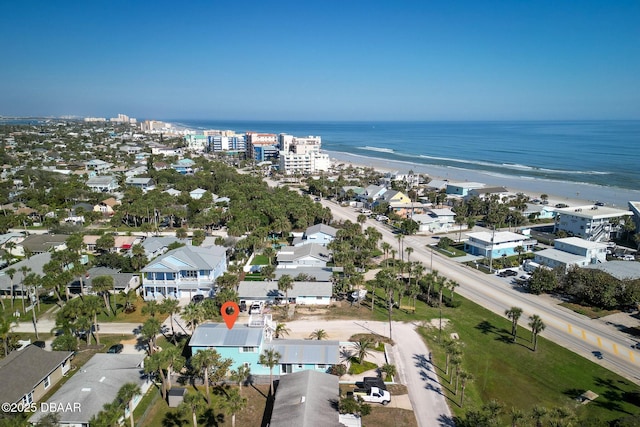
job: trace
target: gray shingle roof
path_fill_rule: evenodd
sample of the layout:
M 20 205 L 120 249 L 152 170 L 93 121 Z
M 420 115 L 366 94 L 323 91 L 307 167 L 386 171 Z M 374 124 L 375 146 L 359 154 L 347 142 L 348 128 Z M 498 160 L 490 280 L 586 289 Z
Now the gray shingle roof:
M 331 257 L 331 251 L 325 247 L 314 243 L 304 245 L 295 247 L 288 247 L 282 248 L 280 252 L 278 252 L 277 258 L 278 262 L 292 262 L 298 259 L 309 256 L 326 262 L 330 261 Z
M 338 412 L 333 404 L 339 400 L 338 378 L 332 375 L 311 371 L 304 371 L 286 375 L 280 378 L 275 398 L 274 407 L 270 423 L 270 427 L 309 427 L 313 426 L 332 427 L 340 427 Z
M 111 354 L 101 353 L 95 355 L 64 384 L 47 402 L 55 402 L 56 404 L 79 403 L 82 411 L 72 412 L 61 412 L 60 423 L 88 423 L 92 416 L 98 413 L 106 403 L 111 403 L 115 398 L 119 390 L 125 383 L 133 382 L 142 388 L 147 382 L 147 378 L 143 371 L 142 365 L 145 358 L 145 354 Z M 38 411 L 31 417 L 30 422 L 34 423 L 44 416 L 42 412 Z
M 10 289 L 11 285 L 11 277 L 6 273 L 7 269 L 12 268 L 16 270 L 13 278 L 13 285 L 16 286 L 22 282 L 24 275 L 20 270 L 22 266 L 26 266 L 30 268 L 29 273 L 34 273 L 39 275 L 43 275 L 43 268 L 51 259 L 51 252 L 45 252 L 40 254 L 35 255 L 28 259 L 24 259 L 3 269 L 0 273 L 0 289 Z
M 228 329 L 226 325 L 222 323 L 205 323 L 197 327 L 189 343 L 190 347 L 259 347 L 263 339 L 263 332 L 262 328 L 251 328 L 245 325 L 240 325 L 236 324 L 232 329 Z
M 309 227 L 307 228 L 305 233 L 307 236 L 313 234 L 318 233 L 318 232 L 326 234 L 335 238 L 338 230 L 335 228 L 331 226 L 324 224 L 320 223 L 322 224 L 317 224 Z
M 72 352 L 58 351 L 46 351 L 34 345 L 30 345 L 22 350 L 12 352 L 5 358 L 0 360 L 0 401 L 12 403 L 16 402 L 32 390 L 64 362 L 70 358 L 73 354 Z
M 239 285 L 238 292 L 239 298 L 249 298 L 284 297 L 286 293 L 278 291 L 277 281 L 241 281 Z M 320 296 L 327 297 L 331 297 L 332 293 L 332 282 L 293 282 L 293 288 L 288 291 L 289 298 L 300 297 L 315 297 Z
M 609 262 L 585 266 L 585 268 L 596 269 L 601 270 L 620 280 L 629 279 L 636 279 L 640 278 L 640 263 L 631 261 L 609 261 Z
M 327 340 L 312 340 L 290 339 L 274 339 L 269 343 L 265 343 L 264 349 L 275 349 L 281 356 L 280 363 L 303 364 L 324 364 L 331 365 L 339 363 L 339 341 Z
M 175 272 L 190 268 L 196 270 L 200 270 L 213 269 L 222 259 L 226 257 L 226 248 L 219 246 L 202 247 L 196 246 L 184 246 L 165 253 L 154 260 L 141 270 L 144 272 L 162 272 L 171 271 Z

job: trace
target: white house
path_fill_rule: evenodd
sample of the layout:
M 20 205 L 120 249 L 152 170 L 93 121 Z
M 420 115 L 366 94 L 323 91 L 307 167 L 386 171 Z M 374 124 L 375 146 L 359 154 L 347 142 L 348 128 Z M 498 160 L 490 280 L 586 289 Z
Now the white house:
M 446 208 L 439 209 L 430 209 L 424 214 L 413 215 L 411 219 L 418 223 L 419 227 L 418 232 L 427 233 L 431 233 L 448 232 L 452 230 L 455 224 L 455 218 L 456 214 L 450 209 Z
M 202 198 L 207 191 L 208 190 L 200 189 L 202 188 L 198 188 L 194 190 L 193 190 L 189 193 L 191 198 L 195 200 L 198 200 Z
M 172 297 L 179 298 L 183 292 L 198 293 L 209 295 L 213 294 L 216 279 L 227 270 L 226 257 L 226 248 L 219 246 L 202 247 L 190 246 L 184 246 L 165 253 L 152 261 L 140 271 L 143 273 L 142 281 L 145 297 L 150 300 L 159 297 Z
M 498 232 L 481 232 L 467 233 L 468 239 L 465 243 L 465 251 L 473 255 L 496 258 L 504 255 L 509 256 L 518 254 L 514 248 L 522 247 L 524 252 L 530 252 L 536 244 L 536 240 L 524 235 L 506 231 L 500 231 Z
M 87 180 L 86 184 L 92 191 L 99 192 L 113 192 L 119 187 L 118 182 L 115 177 L 108 175 L 103 176 L 96 176 L 92 177 Z
M 606 255 L 607 245 L 586 240 L 576 237 L 568 237 L 570 238 L 556 239 L 554 243 L 554 248 L 550 249 L 546 249 L 535 253 L 534 262 L 551 268 L 562 267 L 566 270 L 570 266 L 576 266 L 583 267 L 592 264 L 602 263 L 606 262 Z
M 332 290 L 332 282 L 305 282 L 295 281 L 292 288 L 288 292 L 289 302 L 302 305 L 329 305 L 331 302 Z M 252 302 L 262 302 L 279 303 L 284 301 L 286 295 L 284 291 L 278 290 L 278 285 L 277 281 L 241 281 L 238 290 L 238 296 L 241 301 L 245 301 L 248 307 Z
M 471 190 L 481 188 L 486 185 L 482 183 L 472 182 L 447 182 L 446 189 L 446 194 L 451 195 L 455 195 L 464 197 L 468 195 Z
M 317 224 L 312 226 L 308 227 L 301 238 L 295 238 L 293 242 L 292 241 L 293 246 L 299 246 L 313 243 L 325 246 L 332 242 L 335 238 L 338 230 L 331 226 L 324 224 Z
M 324 267 L 331 259 L 331 251 L 325 247 L 314 243 L 304 245 L 295 247 L 291 246 L 285 247 L 280 250 L 277 255 L 278 268 L 296 268 L 299 266 Z

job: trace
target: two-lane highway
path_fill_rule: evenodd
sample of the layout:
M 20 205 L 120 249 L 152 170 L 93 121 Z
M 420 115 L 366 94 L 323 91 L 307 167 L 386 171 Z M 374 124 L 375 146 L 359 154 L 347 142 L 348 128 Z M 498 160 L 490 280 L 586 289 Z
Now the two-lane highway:
M 403 247 L 411 247 L 415 250 L 411 255 L 412 260 L 422 262 L 427 268 L 431 267 L 460 285 L 455 292 L 502 316 L 509 307 L 517 306 L 523 309 L 521 324 L 525 325 L 529 315 L 538 314 L 547 326 L 542 335 L 548 339 L 594 361 L 636 383 L 640 384 L 640 353 L 630 347 L 631 341 L 623 334 L 565 308 L 551 303 L 538 296 L 522 292 L 507 285 L 498 278 L 467 267 L 431 251 L 426 245 L 426 238 L 418 236 L 404 236 Z M 358 214 L 353 208 L 341 206 L 331 201 L 324 200 L 320 203 L 332 210 L 334 218 L 356 222 Z M 388 227 L 370 218 L 364 225 L 373 227 L 382 233 L 383 240 L 397 248 L 398 242 L 396 236 Z M 595 357 L 596 353 L 601 354 L 601 360 Z

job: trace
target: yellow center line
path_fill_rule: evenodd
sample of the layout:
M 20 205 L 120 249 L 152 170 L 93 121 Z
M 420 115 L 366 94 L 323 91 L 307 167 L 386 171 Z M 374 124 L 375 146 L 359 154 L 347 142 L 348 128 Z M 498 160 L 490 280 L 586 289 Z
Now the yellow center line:
M 635 358 L 634 353 L 632 350 L 629 350 L 629 357 L 631 361 L 631 362 L 635 362 Z
M 619 355 L 619 353 L 617 345 L 614 342 L 613 347 L 614 354 Z
M 599 348 L 602 348 L 602 341 L 600 337 L 597 337 L 597 343 Z
M 572 334 L 572 325 L 570 324 L 568 324 L 568 330 L 569 334 Z
M 580 331 L 582 332 L 582 337 L 585 341 L 587 338 L 587 336 L 585 331 L 584 330 Z

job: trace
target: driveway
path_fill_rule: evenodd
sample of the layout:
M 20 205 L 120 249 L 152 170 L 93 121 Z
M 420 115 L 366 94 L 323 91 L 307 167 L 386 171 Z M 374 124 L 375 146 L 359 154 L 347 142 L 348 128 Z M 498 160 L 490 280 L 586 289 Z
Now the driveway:
M 409 323 L 392 322 L 393 336 L 396 345 L 393 348 L 393 355 L 398 373 L 399 382 L 407 386 L 410 401 L 419 426 L 423 427 L 444 426 L 454 426 L 451 414 L 434 369 L 429 360 L 429 351 L 423 340 L 416 331 L 414 325 Z M 389 324 L 385 322 L 342 320 L 328 321 L 308 320 L 299 320 L 286 323 L 291 332 L 287 338 L 307 338 L 310 332 L 321 327 L 328 333 L 328 339 L 346 341 L 351 336 L 358 333 L 373 333 L 389 337 Z

